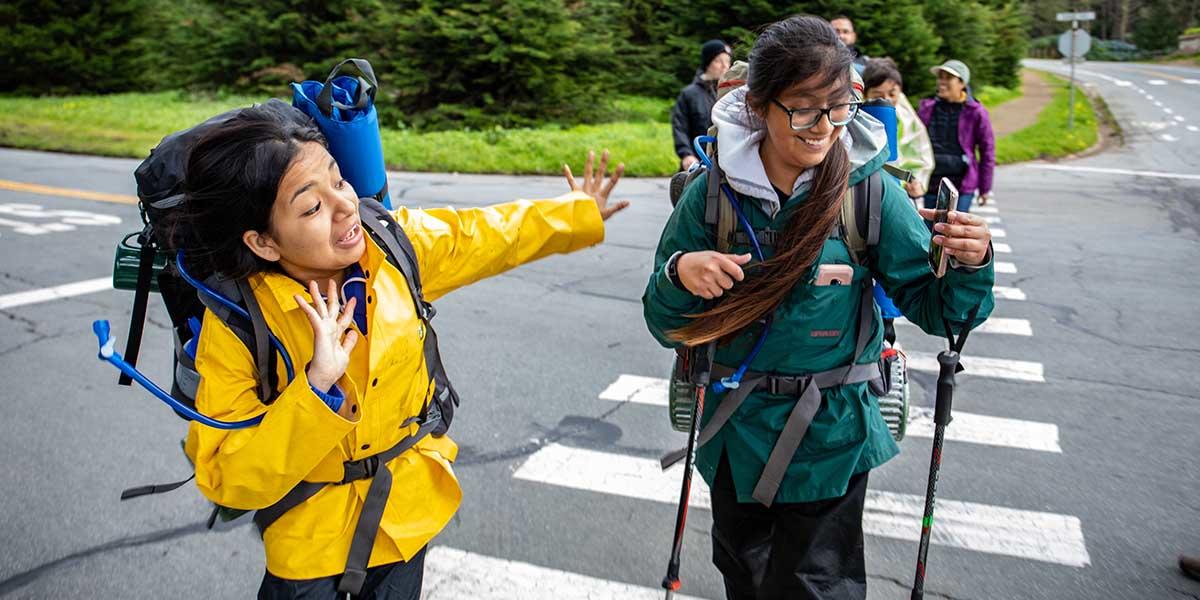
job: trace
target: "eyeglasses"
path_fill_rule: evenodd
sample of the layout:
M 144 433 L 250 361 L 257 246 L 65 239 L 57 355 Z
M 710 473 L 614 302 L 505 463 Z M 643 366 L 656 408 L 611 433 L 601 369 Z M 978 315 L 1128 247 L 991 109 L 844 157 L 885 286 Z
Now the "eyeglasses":
M 862 103 L 858 102 L 839 103 L 824 109 L 812 108 L 805 108 L 793 109 L 789 108 L 774 98 L 772 102 L 788 115 L 790 128 L 795 131 L 801 131 L 809 129 L 817 125 L 822 116 L 826 116 L 833 127 L 844 126 L 854 119 Z

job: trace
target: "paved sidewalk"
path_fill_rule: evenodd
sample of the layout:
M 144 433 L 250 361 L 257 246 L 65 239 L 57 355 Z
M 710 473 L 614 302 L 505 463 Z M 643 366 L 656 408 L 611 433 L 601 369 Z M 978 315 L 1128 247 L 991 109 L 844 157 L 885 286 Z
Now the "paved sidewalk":
M 1037 72 L 1030 69 L 1022 69 L 1021 73 L 1023 94 L 1022 96 L 1001 104 L 994 108 L 988 107 L 994 133 L 997 138 L 1010 134 L 1033 125 L 1043 109 L 1053 98 L 1053 87 Z

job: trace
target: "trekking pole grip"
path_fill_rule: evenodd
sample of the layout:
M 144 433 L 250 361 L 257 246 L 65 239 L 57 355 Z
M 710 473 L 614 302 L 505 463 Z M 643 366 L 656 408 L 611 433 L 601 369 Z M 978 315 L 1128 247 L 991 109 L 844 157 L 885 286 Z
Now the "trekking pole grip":
M 938 354 L 938 360 L 940 368 L 937 383 L 935 406 L 934 424 L 944 426 L 950 423 L 951 419 L 952 402 L 954 389 L 956 384 L 955 375 L 958 369 L 960 356 L 957 352 L 947 350 Z

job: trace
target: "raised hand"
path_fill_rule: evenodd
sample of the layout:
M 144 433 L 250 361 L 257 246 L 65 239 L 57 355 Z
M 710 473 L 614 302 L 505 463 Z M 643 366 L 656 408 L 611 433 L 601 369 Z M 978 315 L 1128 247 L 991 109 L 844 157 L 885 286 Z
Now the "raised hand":
M 609 157 L 609 153 L 606 149 L 602 154 L 598 170 L 593 170 L 595 155 L 594 151 L 589 151 L 584 170 L 583 185 L 577 183 L 568 164 L 563 164 L 563 172 L 572 191 L 581 191 L 591 196 L 595 201 L 604 220 L 606 220 L 629 205 L 628 201 L 609 202 L 609 196 L 624 172 L 624 163 L 619 163 L 610 178 L 605 180 Z
M 309 281 L 309 290 L 314 304 L 309 304 L 298 294 L 294 296 L 299 306 L 306 314 L 314 331 L 313 357 L 307 368 L 307 379 L 314 388 L 327 392 L 344 373 L 348 365 L 351 353 L 358 339 L 357 332 L 350 328 L 357 299 L 352 297 L 340 311 L 336 283 L 329 279 L 327 297 L 322 301 L 318 284 L 314 281 Z

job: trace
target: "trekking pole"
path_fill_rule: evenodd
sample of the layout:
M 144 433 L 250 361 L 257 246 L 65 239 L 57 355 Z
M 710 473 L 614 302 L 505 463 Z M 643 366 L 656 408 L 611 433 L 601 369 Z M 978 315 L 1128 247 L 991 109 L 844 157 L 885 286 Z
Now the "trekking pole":
M 951 347 L 937 356 L 940 368 L 937 382 L 934 419 L 935 425 L 931 457 L 915 578 L 910 600 L 923 600 L 927 558 L 931 535 L 937 483 L 940 471 L 945 429 L 951 420 L 953 395 L 956 383 L 955 374 L 964 369 L 960 362 L 962 348 L 966 340 L 970 325 L 974 322 L 980 308 L 977 304 L 971 311 L 956 343 L 948 320 L 943 320 L 947 338 Z
M 671 600 L 674 594 L 681 586 L 679 572 L 681 553 L 689 503 L 696 447 L 700 429 L 699 425 L 703 411 L 706 389 L 710 380 L 711 364 L 715 343 L 711 343 L 695 352 L 695 364 L 690 365 L 696 390 L 696 402 L 691 424 L 685 458 L 683 475 L 671 556 L 667 568 L 667 573 L 662 582 L 662 586 L 666 591 L 664 600 Z

